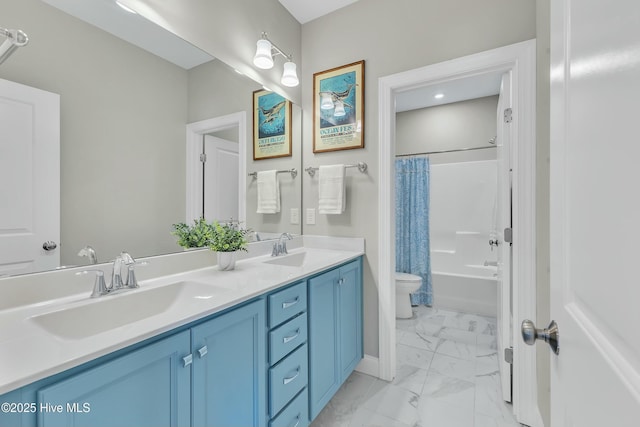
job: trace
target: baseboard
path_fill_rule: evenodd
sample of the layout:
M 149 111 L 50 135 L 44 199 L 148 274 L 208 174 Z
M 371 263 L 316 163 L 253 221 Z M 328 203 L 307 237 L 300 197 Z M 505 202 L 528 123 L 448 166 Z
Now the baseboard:
M 355 370 L 362 373 L 379 378 L 379 358 L 364 354 L 364 357 L 356 367 Z

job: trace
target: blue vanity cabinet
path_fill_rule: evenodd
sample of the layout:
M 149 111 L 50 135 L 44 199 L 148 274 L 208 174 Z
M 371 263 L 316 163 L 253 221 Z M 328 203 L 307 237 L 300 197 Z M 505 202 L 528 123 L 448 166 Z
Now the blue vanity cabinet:
M 268 303 L 269 343 L 269 369 L 268 373 L 269 383 L 269 427 L 287 426 L 308 427 L 308 401 L 307 396 L 308 374 L 308 350 L 307 339 L 308 335 L 307 306 L 307 283 L 304 281 L 272 293 L 267 298 Z
M 266 404 L 267 400 L 266 371 L 266 312 L 264 299 L 259 299 L 192 328 L 191 333 L 193 357 L 193 426 L 262 427 L 266 425 Z
M 190 426 L 191 399 L 190 336 L 189 331 L 184 331 L 139 349 L 120 357 L 40 389 L 36 392 L 37 416 L 37 425 L 41 427 L 82 426 L 129 427 L 186 426 Z
M 337 267 L 272 291 L 208 317 L 46 378 L 0 396 L 0 403 L 21 404 L 21 411 L 0 412 L 0 427 L 55 427 L 59 426 L 160 427 L 172 426 L 183 427 L 307 427 L 336 392 L 362 358 L 362 262 L 360 258 Z
M 362 323 L 362 275 L 361 258 L 308 280 L 309 302 L 308 306 L 309 326 L 309 415 L 311 422 L 330 400 L 354 369 L 363 356 Z

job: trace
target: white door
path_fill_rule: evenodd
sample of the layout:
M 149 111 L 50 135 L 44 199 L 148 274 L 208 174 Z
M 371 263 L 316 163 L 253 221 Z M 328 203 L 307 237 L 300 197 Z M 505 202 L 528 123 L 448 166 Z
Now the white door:
M 204 139 L 204 151 L 206 158 L 204 165 L 204 217 L 208 220 L 226 221 L 230 219 L 239 220 L 239 214 L 239 144 L 205 134 Z
M 553 0 L 551 7 L 551 315 L 559 327 L 559 356 L 551 354 L 551 425 L 555 427 L 637 427 L 640 423 L 640 285 L 638 269 L 640 257 L 640 192 L 640 119 L 640 3 L 636 0 Z
M 513 347 L 513 341 L 511 298 L 511 244 L 505 241 L 505 229 L 511 227 L 511 163 L 510 159 L 511 127 L 509 120 L 505 120 L 505 110 L 511 108 L 511 86 L 510 73 L 505 73 L 502 78 L 497 110 L 497 134 L 496 138 L 497 152 L 497 207 L 495 236 L 493 238 L 495 244 L 497 240 L 497 246 L 493 246 L 497 252 L 498 268 L 497 273 L 498 297 L 497 330 L 498 355 L 502 388 L 502 396 L 505 401 L 511 402 L 511 364 L 505 360 L 505 349 Z
M 59 265 L 60 205 L 59 182 L 60 102 L 59 95 L 0 79 L 0 275 L 27 273 L 55 268 Z M 45 242 L 53 242 L 46 251 L 42 246 Z

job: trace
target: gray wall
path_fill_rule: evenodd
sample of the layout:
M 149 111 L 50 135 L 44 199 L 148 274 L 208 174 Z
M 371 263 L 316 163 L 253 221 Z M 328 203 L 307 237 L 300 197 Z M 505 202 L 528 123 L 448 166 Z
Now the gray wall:
M 268 70 L 260 70 L 253 66 L 252 61 L 261 32 L 266 31 L 270 39 L 287 54 L 293 55 L 293 59 L 300 68 L 301 56 L 301 26 L 277 0 L 185 0 L 181 1 L 151 0 L 120 0 L 125 4 L 133 8 L 152 21 L 195 45 L 256 81 L 300 104 L 300 86 L 293 88 L 287 88 L 280 85 L 284 59 L 281 55 L 276 57 L 274 69 Z
M 397 113 L 396 118 L 396 154 L 401 155 L 439 151 L 492 146 L 488 141 L 496 136 L 498 95 L 475 99 Z M 468 161 L 492 159 L 496 159 L 496 151 L 493 147 L 488 149 L 467 151 L 465 152 L 430 155 L 432 162 L 446 162 L 448 158 L 454 161 Z
M 347 212 L 338 216 L 318 216 L 316 225 L 303 226 L 304 233 L 345 236 L 361 236 L 366 238 L 366 257 L 364 266 L 365 330 L 365 353 L 374 356 L 378 355 L 378 261 L 378 199 L 378 126 L 378 78 L 391 74 L 530 39 L 536 37 L 535 16 L 535 2 L 528 0 L 490 0 L 479 2 L 472 0 L 457 0 L 444 2 L 435 0 L 400 0 L 392 2 L 381 0 L 362 0 L 343 9 L 304 25 L 302 31 L 303 71 L 302 75 L 304 167 L 312 165 L 366 161 L 369 166 L 369 173 L 365 175 L 349 171 Z M 365 59 L 365 149 L 316 154 L 312 153 L 312 107 L 313 73 Z M 304 176 L 303 208 L 317 207 L 317 180 Z
M 187 75 L 186 71 L 59 11 L 37 0 L 3 1 L 2 24 L 23 29 L 30 37 L 29 45 L 16 51 L 0 68 L 0 77 L 61 95 L 61 257 L 63 264 L 77 264 L 82 261 L 76 254 L 86 244 L 93 244 L 100 259 L 110 259 L 125 249 L 138 256 L 167 252 L 176 251 L 175 240 L 169 233 L 171 224 L 183 219 L 185 192 L 185 128 L 187 108 Z
M 171 233 L 171 224 L 185 220 L 185 124 L 238 111 L 247 111 L 247 133 L 251 144 L 252 110 L 252 92 L 260 86 L 247 77 L 240 76 L 218 59 L 187 71 L 37 0 L 2 3 L 2 24 L 22 29 L 31 37 L 28 46 L 18 50 L 0 68 L 0 78 L 61 94 L 61 263 L 67 265 L 87 262 L 77 256 L 78 250 L 89 243 L 95 248 L 100 260 L 112 259 L 123 249 L 137 257 L 180 251 Z M 255 230 L 300 232 L 300 226 L 288 226 L 288 215 L 255 215 L 256 191 L 248 197 L 249 226 Z M 293 157 L 277 161 L 269 160 L 253 163 L 251 146 L 247 147 L 247 170 L 300 167 L 299 136 Z M 294 180 L 282 178 L 282 197 L 286 210 L 300 205 L 300 177 Z M 250 178 L 247 182 L 249 193 L 256 187 Z
M 233 69 L 219 61 L 213 61 L 194 68 L 189 71 L 189 123 L 235 112 L 245 111 L 247 122 L 246 128 L 247 142 L 245 162 L 247 173 L 272 169 L 281 170 L 295 168 L 299 170 L 301 165 L 300 135 L 301 115 L 299 106 L 293 106 L 292 117 L 292 134 L 294 138 L 292 145 L 292 156 L 274 159 L 253 160 L 253 92 L 261 88 L 257 83 L 245 76 L 240 77 Z M 256 231 L 301 233 L 301 225 L 290 224 L 289 215 L 291 208 L 301 209 L 301 177 L 292 178 L 290 174 L 279 174 L 281 201 L 281 212 L 277 214 L 257 214 L 257 183 L 255 179 L 247 177 L 246 196 L 246 225 Z M 212 100 L 224 100 L 224 102 L 212 102 Z

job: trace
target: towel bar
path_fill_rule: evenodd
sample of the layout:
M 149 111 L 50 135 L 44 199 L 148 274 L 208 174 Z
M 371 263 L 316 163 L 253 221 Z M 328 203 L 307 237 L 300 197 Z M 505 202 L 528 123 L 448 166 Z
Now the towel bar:
M 297 169 L 293 168 L 292 169 L 284 170 L 278 170 L 275 172 L 279 174 L 282 173 L 290 173 L 292 177 L 292 178 L 296 178 L 297 174 L 298 174 Z M 257 177 L 257 173 L 259 172 L 253 172 L 248 174 L 248 176 L 250 176 L 254 178 L 255 180 Z
M 344 166 L 347 168 L 352 168 L 357 167 L 360 172 L 362 173 L 366 173 L 368 167 L 366 163 L 362 162 L 358 162 L 357 164 L 348 164 Z M 319 170 L 319 167 L 308 167 L 304 170 L 312 177 L 316 176 L 315 175 L 315 171 Z

